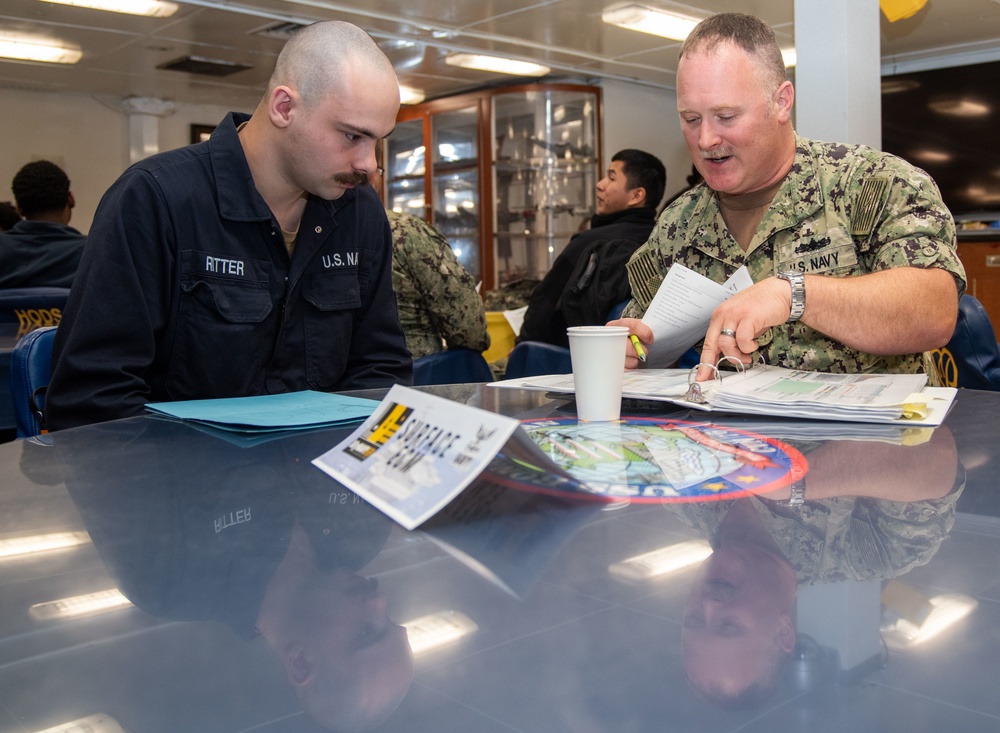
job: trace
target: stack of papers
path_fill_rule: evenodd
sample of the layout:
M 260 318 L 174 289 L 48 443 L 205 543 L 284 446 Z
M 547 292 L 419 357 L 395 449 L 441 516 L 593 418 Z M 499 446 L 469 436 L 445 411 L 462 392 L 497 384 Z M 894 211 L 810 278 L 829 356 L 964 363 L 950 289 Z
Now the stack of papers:
M 922 408 L 927 400 L 918 394 L 926 385 L 927 375 L 851 374 L 834 374 L 766 367 L 752 369 L 740 374 L 728 376 L 715 388 L 708 398 L 714 409 L 745 414 L 782 415 L 792 417 L 838 420 L 883 421 L 904 418 L 910 413 L 923 412 Z
M 300 430 L 342 426 L 369 417 L 380 402 L 374 400 L 307 390 L 292 393 L 244 397 L 152 403 L 146 405 L 146 409 L 151 412 L 219 429 L 242 433 L 259 433 L 283 430 Z
M 957 393 L 955 388 L 926 387 L 927 375 L 873 374 L 832 374 L 767 366 L 759 366 L 744 371 L 729 373 L 717 380 L 700 383 L 705 402 L 692 401 L 687 398 L 691 369 L 642 369 L 625 372 L 622 395 L 627 398 L 668 402 L 698 410 L 854 422 L 889 423 L 907 426 L 935 426 L 941 424 Z M 569 394 L 574 392 L 573 375 L 549 375 L 507 380 L 490 384 L 499 388 L 519 388 Z

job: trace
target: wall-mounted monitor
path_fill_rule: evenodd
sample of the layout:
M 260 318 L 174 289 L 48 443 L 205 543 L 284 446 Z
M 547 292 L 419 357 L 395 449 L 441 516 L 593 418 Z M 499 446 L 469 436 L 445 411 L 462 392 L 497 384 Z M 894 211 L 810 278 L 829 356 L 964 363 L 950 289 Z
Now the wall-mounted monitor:
M 946 204 L 958 220 L 1000 220 L 1000 61 L 979 64 L 914 72 L 882 77 L 882 142 L 884 150 L 898 155 L 930 173 L 939 185 Z

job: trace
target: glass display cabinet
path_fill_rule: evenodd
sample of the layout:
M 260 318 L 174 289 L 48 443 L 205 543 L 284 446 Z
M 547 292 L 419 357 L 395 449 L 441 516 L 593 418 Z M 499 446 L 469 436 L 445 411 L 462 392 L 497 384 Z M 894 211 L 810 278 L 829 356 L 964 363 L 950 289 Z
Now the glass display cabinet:
M 591 86 L 568 84 L 533 84 L 482 91 L 434 101 L 402 109 L 394 132 L 385 142 L 385 200 L 390 208 L 426 219 L 446 237 L 466 269 L 482 282 L 482 292 L 523 278 L 541 279 L 572 234 L 580 229 L 595 211 L 595 185 L 600 176 L 600 89 Z
M 576 91 L 537 90 L 497 94 L 493 99 L 493 130 L 495 145 L 493 159 L 494 189 L 496 193 L 495 264 L 498 285 L 526 278 L 541 279 L 571 236 L 589 221 L 595 210 L 596 200 L 595 186 L 599 176 L 597 129 L 597 101 L 593 94 Z

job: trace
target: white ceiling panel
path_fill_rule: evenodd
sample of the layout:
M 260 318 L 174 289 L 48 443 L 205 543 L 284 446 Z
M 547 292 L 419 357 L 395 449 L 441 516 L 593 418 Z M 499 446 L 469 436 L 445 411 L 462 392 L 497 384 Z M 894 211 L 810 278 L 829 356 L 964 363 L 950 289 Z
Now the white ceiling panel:
M 373 0 L 349 2 L 318 0 L 190 0 L 170 19 L 151 19 L 69 7 L 33 0 L 4 0 L 0 9 L 0 33 L 20 31 L 79 46 L 84 58 L 73 67 L 0 61 L 0 86 L 66 91 L 113 96 L 154 96 L 180 102 L 225 104 L 246 109 L 258 100 L 283 40 L 259 33 L 264 28 L 285 22 L 306 23 L 333 18 L 349 20 L 367 29 L 379 41 L 395 65 L 402 84 L 422 89 L 429 99 L 501 82 L 504 77 L 450 67 L 442 61 L 449 51 L 469 51 L 505 55 L 550 65 L 556 78 L 623 78 L 666 89 L 674 84 L 678 43 L 605 25 L 600 13 L 618 0 Z M 1000 3 L 990 0 L 932 0 L 916 17 L 892 24 L 882 21 L 882 56 L 893 61 L 974 51 L 1000 57 Z M 694 0 L 688 3 L 649 0 L 643 4 L 703 16 L 734 9 L 759 15 L 773 25 L 783 46 L 793 46 L 793 0 Z M 194 56 L 248 65 L 252 68 L 221 78 L 156 68 L 180 56 Z

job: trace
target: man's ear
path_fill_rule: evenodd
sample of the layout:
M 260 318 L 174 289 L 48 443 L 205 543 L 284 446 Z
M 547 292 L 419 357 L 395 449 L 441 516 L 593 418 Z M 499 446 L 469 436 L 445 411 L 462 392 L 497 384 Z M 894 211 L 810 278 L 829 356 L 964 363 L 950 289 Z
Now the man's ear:
M 790 81 L 785 80 L 778 88 L 775 93 L 775 99 L 776 109 L 779 119 L 783 122 L 791 120 L 792 107 L 794 102 L 794 89 Z
M 277 86 L 272 91 L 268 99 L 267 107 L 268 117 L 275 127 L 283 128 L 289 125 L 294 109 L 300 104 L 295 91 L 286 86 Z
M 316 677 L 316 670 L 308 656 L 305 647 L 298 643 L 294 643 L 288 646 L 282 661 L 289 681 L 295 686 L 301 687 L 310 683 Z
M 779 625 L 776 636 L 776 641 L 780 649 L 787 654 L 791 654 L 794 650 L 796 642 L 796 633 L 795 626 L 789 614 L 782 614 L 779 619 Z
M 646 189 L 640 186 L 629 190 L 628 195 L 628 208 L 646 206 Z
M 75 207 L 75 198 L 71 190 L 69 193 L 68 191 L 68 199 L 67 201 L 68 205 L 71 209 Z

